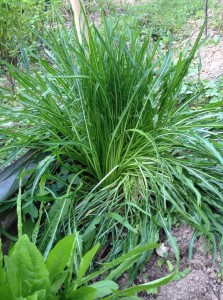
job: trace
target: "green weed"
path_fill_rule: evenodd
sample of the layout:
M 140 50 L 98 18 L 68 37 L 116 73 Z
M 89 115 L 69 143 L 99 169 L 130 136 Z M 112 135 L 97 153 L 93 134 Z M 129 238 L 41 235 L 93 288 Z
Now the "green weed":
M 26 235 L 22 235 L 19 239 L 8 255 L 4 257 L 4 267 L 2 253 L 0 256 L 1 261 L 0 270 L 0 295 L 1 299 L 9 300 L 24 299 L 30 300 L 34 299 L 41 300 L 66 299 L 88 299 L 92 300 L 97 299 L 125 299 L 122 297 L 128 297 L 128 299 L 142 299 L 133 295 L 143 291 L 147 291 L 161 286 L 171 281 L 174 275 L 172 274 L 154 281 L 141 285 L 130 287 L 123 290 L 118 290 L 119 287 L 112 279 L 119 274 L 125 271 L 127 266 L 132 265 L 143 252 L 153 249 L 158 244 L 153 244 L 138 248 L 129 253 L 118 258 L 112 262 L 101 267 L 93 274 L 85 275 L 89 268 L 100 245 L 98 244 L 81 258 L 78 265 L 73 266 L 73 260 L 78 249 L 74 235 L 69 235 L 56 244 L 47 257 L 45 261 L 41 254 L 35 245 L 31 243 Z M 105 272 L 105 279 L 92 283 L 91 279 L 96 279 Z
M 81 235 L 84 250 L 88 252 L 99 240 L 104 248 L 100 258 L 109 261 L 113 259 L 120 253 L 129 251 L 139 244 L 143 245 L 158 240 L 159 229 L 163 228 L 179 262 L 179 252 L 175 239 L 171 233 L 172 218 L 176 217 L 184 221 L 215 243 L 215 235 L 222 235 L 222 191 L 223 185 L 222 130 L 223 124 L 222 101 L 192 109 L 191 104 L 199 95 L 192 94 L 185 102 L 180 99 L 182 84 L 199 44 L 202 31 L 188 55 L 181 53 L 176 64 L 172 60 L 171 36 L 167 52 L 163 53 L 159 47 L 159 43 L 153 43 L 149 36 L 141 43 L 140 32 L 138 28 L 120 33 L 117 25 L 103 19 L 103 35 L 95 28 L 89 28 L 89 44 L 80 45 L 73 32 L 69 32 L 63 24 L 58 24 L 56 32 L 49 32 L 47 39 L 39 36 L 45 48 L 45 54 L 39 56 L 34 53 L 30 54 L 40 67 L 39 71 L 33 71 L 28 66 L 27 71 L 8 65 L 9 72 L 20 85 L 20 89 L 16 95 L 4 94 L 5 99 L 18 101 L 19 108 L 8 108 L 6 104 L 1 106 L 0 117 L 3 124 L 9 120 L 24 125 L 11 128 L 1 128 L 0 134 L 4 137 L 13 138 L 13 142 L 5 148 L 0 149 L 1 154 L 14 149 L 34 149 L 36 153 L 35 161 L 37 165 L 24 193 L 21 199 L 37 206 L 40 210 L 34 239 L 46 256 L 52 247 L 54 240 L 77 229 Z M 139 260 L 138 265 L 149 258 L 145 255 Z M 44 152 L 46 157 L 40 159 L 40 155 Z
M 89 14 L 96 13 L 103 11 L 105 14 L 110 16 L 115 15 L 119 15 L 120 21 L 119 26 L 119 30 L 121 30 L 127 26 L 134 28 L 135 24 L 139 23 L 143 36 L 151 32 L 154 39 L 163 38 L 170 32 L 174 33 L 174 38 L 180 38 L 191 35 L 191 27 L 188 26 L 188 21 L 198 18 L 204 18 L 204 12 L 205 2 L 200 0 L 192 0 L 188 1 L 178 0 L 170 1 L 166 0 L 148 1 L 135 1 L 130 3 L 123 1 L 102 1 L 87 1 L 87 9 Z M 216 1 L 210 1 L 209 5 L 212 7 Z

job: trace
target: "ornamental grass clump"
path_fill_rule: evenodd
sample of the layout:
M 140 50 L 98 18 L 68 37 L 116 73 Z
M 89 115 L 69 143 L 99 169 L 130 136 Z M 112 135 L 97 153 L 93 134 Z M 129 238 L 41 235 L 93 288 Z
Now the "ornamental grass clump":
M 222 192 L 223 184 L 222 132 L 223 122 L 222 102 L 207 105 L 203 107 L 194 107 L 190 105 L 197 95 L 186 101 L 179 100 L 182 82 L 188 71 L 189 66 L 200 44 L 201 32 L 188 55 L 180 53 L 177 62 L 172 60 L 171 36 L 166 53 L 161 52 L 158 42 L 154 43 L 149 36 L 142 42 L 138 28 L 120 33 L 112 23 L 103 18 L 101 31 L 94 27 L 88 27 L 89 44 L 83 39 L 82 45 L 66 27 L 59 23 L 55 32 L 50 32 L 45 40 L 40 36 L 45 52 L 38 55 L 31 53 L 32 60 L 37 62 L 37 70 L 23 71 L 12 66 L 8 66 L 10 72 L 20 86 L 15 97 L 18 102 L 19 108 L 2 107 L 0 114 L 2 122 L 9 120 L 23 125 L 10 128 L 4 127 L 1 131 L 6 137 L 13 137 L 11 146 L 7 145 L 7 149 L 34 149 L 39 153 L 45 152 L 44 164 L 39 163 L 35 174 L 30 201 L 38 199 L 39 188 L 46 199 L 54 199 L 52 218 L 55 222 L 50 224 L 49 214 L 45 221 L 45 230 L 39 237 L 41 247 L 46 247 L 51 229 L 54 237 L 62 231 L 70 232 L 74 223 L 82 234 L 83 246 L 88 249 L 99 240 L 104 247 L 107 260 L 121 252 L 132 249 L 136 245 L 157 241 L 159 228 L 164 228 L 179 260 L 179 254 L 175 241 L 170 232 L 171 225 L 176 218 L 192 226 L 215 243 L 215 236 L 222 233 L 223 196 Z M 69 172 L 76 174 L 67 186 L 67 190 L 56 194 L 49 187 L 49 181 L 55 180 L 55 176 L 66 162 L 69 166 Z M 11 101 L 11 95 L 5 96 Z M 59 213 L 55 213 L 55 204 Z

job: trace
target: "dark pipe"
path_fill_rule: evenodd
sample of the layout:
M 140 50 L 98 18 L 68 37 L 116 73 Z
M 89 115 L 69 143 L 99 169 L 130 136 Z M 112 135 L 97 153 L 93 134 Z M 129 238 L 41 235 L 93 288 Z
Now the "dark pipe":
M 28 152 L 13 163 L 4 169 L 0 174 L 0 202 L 1 202 L 8 199 L 19 187 L 19 181 L 18 176 L 21 172 L 21 171 L 25 169 L 27 171 L 32 169 L 36 167 L 36 163 L 32 162 L 32 158 L 35 153 L 33 150 L 29 150 Z M 30 174 L 28 174 L 23 177 L 22 183 L 23 185 L 27 181 L 30 176 Z

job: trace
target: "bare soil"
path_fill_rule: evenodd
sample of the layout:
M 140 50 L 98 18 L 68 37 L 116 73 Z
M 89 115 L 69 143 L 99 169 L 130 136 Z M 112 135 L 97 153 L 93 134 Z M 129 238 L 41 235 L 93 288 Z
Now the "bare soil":
M 205 44 L 201 47 L 199 51 L 200 59 L 202 65 L 201 74 L 201 79 L 207 80 L 215 78 L 223 74 L 223 0 L 219 3 L 220 8 L 221 6 L 222 14 L 217 17 L 214 11 L 210 11 L 208 17 L 207 36 L 207 40 Z M 201 28 L 204 19 L 201 19 L 191 23 L 191 27 L 192 41 L 196 38 L 199 32 L 199 28 Z M 215 24 L 217 18 L 218 20 L 218 28 Z M 205 34 L 203 34 L 203 38 L 205 38 Z
M 213 36 L 212 40 L 217 37 L 219 40 L 216 45 L 210 44 L 208 44 L 201 48 L 200 52 L 202 64 L 201 79 L 207 79 L 214 78 L 222 74 L 223 74 L 223 31 L 222 34 L 220 34 L 215 32 L 211 32 L 212 36 Z
M 160 288 L 157 294 L 153 295 L 142 295 L 142 299 L 155 300 L 223 300 L 223 285 L 221 269 L 221 260 L 219 252 L 214 263 L 213 260 L 213 255 L 204 252 L 202 238 L 198 238 L 194 245 L 194 252 L 191 260 L 188 259 L 189 246 L 191 238 L 193 234 L 193 230 L 186 225 L 182 225 L 173 229 L 172 232 L 176 239 L 179 246 L 181 259 L 180 262 L 180 271 L 187 269 L 189 274 L 179 280 L 174 281 L 168 285 Z M 160 258 L 157 254 L 154 254 L 152 258 L 148 264 L 144 266 L 142 274 L 138 277 L 137 281 L 141 283 L 159 278 L 169 273 L 168 269 L 166 265 L 159 267 L 158 262 Z M 168 255 L 167 259 L 173 259 L 174 255 L 170 247 L 167 246 L 168 251 Z

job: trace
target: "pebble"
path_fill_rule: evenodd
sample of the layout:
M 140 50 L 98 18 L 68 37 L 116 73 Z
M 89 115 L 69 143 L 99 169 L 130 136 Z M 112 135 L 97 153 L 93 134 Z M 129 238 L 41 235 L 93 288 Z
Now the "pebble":
M 210 274 L 212 270 L 211 269 L 209 266 L 207 269 L 207 273 Z

